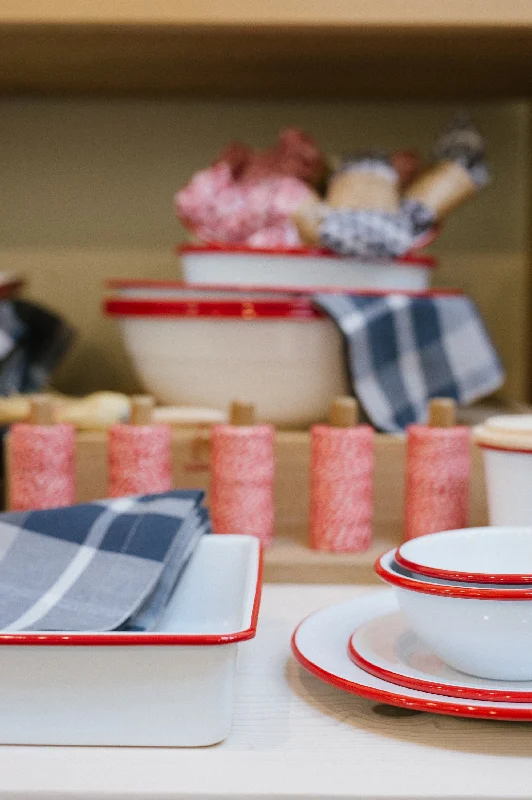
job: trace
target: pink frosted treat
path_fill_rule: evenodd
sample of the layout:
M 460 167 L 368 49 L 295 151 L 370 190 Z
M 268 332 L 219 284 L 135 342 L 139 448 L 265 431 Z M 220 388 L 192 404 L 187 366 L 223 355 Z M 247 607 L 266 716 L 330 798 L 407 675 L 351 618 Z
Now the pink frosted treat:
M 436 532 L 467 527 L 468 522 L 468 498 L 471 467 L 470 444 L 470 429 L 464 426 L 441 428 L 422 425 L 412 425 L 407 428 L 405 526 L 405 538 L 409 539 Z
M 313 549 L 338 552 L 360 552 L 368 549 L 371 543 L 373 514 L 374 432 L 372 426 L 335 427 L 324 425 L 314 425 L 311 430 L 311 488 L 310 543 Z
M 233 244 L 245 244 L 258 247 L 278 246 L 291 247 L 302 245 L 298 232 L 290 217 L 301 206 L 318 197 L 311 185 L 319 180 L 325 169 L 325 159 L 311 138 L 297 129 L 288 129 L 282 133 L 274 147 L 263 152 L 255 151 L 238 142 L 228 145 L 210 167 L 196 173 L 185 187 L 175 195 L 176 213 L 188 230 L 203 241 Z
M 314 191 L 301 181 L 291 177 L 268 177 L 255 183 L 234 181 L 229 164 L 220 163 L 215 166 L 197 173 L 185 188 L 176 194 L 176 210 L 184 225 L 203 241 L 233 244 L 246 243 L 257 234 L 273 227 L 278 228 L 277 240 L 287 246 L 294 246 L 294 238 L 300 244 L 299 236 L 290 219 L 292 213 L 306 202 L 315 197 Z

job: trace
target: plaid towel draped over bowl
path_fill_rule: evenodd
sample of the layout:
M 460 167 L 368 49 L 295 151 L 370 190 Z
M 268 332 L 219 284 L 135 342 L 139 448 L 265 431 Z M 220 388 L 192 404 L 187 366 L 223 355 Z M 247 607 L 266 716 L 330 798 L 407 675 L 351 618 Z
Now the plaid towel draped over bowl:
M 172 491 L 166 493 L 105 500 L 58 509 L 0 514 L 0 627 L 3 631 L 46 630 L 74 631 L 149 630 L 154 627 L 201 535 L 210 531 L 207 513 L 201 506 L 203 491 Z
M 504 379 L 502 366 L 475 304 L 465 295 L 442 295 L 410 296 L 402 294 L 380 296 L 335 294 L 316 294 L 312 299 L 337 325 L 344 338 L 347 367 L 353 390 L 370 420 L 378 429 L 388 432 L 401 432 L 408 424 L 426 422 L 428 401 L 434 397 L 452 397 L 460 404 L 467 404 L 488 395 L 500 387 Z

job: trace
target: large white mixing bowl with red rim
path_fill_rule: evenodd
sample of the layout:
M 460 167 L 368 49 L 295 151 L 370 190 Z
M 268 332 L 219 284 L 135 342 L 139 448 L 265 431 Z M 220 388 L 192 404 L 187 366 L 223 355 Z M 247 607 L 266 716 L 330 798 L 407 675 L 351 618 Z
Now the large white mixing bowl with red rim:
M 119 320 L 126 347 L 147 390 L 163 403 L 226 409 L 233 399 L 255 402 L 259 419 L 283 426 L 296 427 L 308 425 L 325 417 L 331 397 L 348 392 L 347 380 L 343 363 L 341 338 L 333 322 L 326 318 L 305 299 L 282 295 L 273 299 L 226 294 L 218 297 L 206 296 L 198 292 L 182 297 L 174 295 L 169 297 L 116 297 L 106 300 L 105 309 L 108 314 Z
M 377 290 L 423 291 L 428 288 L 432 271 L 436 266 L 435 258 L 412 253 L 396 260 L 366 260 L 340 256 L 324 249 L 296 248 L 256 249 L 244 245 L 186 244 L 176 248 L 181 264 L 184 278 L 188 283 L 203 284 L 236 284 L 242 286 L 285 286 L 298 287 L 326 286 L 352 289 Z
M 132 280 L 119 279 L 106 282 L 115 295 L 106 301 L 106 312 L 119 320 L 127 349 L 146 388 L 162 403 L 203 406 L 225 410 L 232 399 L 238 398 L 256 403 L 259 419 L 285 427 L 305 427 L 325 418 L 332 397 L 349 391 L 341 337 L 334 323 L 312 304 L 312 294 L 339 291 L 329 287 L 312 289 L 220 286 L 192 285 L 174 281 Z M 416 296 L 449 296 L 453 291 L 401 293 Z M 387 296 L 387 292 L 356 292 L 373 296 Z

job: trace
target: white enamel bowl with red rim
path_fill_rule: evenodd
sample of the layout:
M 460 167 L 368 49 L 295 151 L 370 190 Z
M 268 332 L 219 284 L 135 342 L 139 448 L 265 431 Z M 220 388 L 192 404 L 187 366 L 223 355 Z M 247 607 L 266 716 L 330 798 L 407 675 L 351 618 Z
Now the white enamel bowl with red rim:
M 322 285 L 353 289 L 422 291 L 428 288 L 432 271 L 437 266 L 433 257 L 410 253 L 399 260 L 371 261 L 339 256 L 329 251 L 316 248 L 292 248 L 258 249 L 242 245 L 228 246 L 212 244 L 185 244 L 177 248 L 185 281 L 190 283 L 215 284 L 237 284 L 243 286 L 299 286 L 304 287 Z M 420 244 L 424 246 L 429 242 L 425 241 Z
M 532 680 L 532 586 L 501 586 L 460 583 L 427 578 L 410 573 L 395 562 L 396 552 L 394 548 L 376 561 L 375 570 L 380 577 L 394 588 L 400 608 L 414 631 L 445 663 L 462 672 L 484 678 L 515 681 Z
M 162 403 L 206 407 L 225 410 L 235 397 L 255 404 L 260 419 L 280 426 L 293 427 L 306 426 L 325 417 L 331 397 L 348 392 L 347 378 L 343 362 L 341 338 L 334 324 L 305 301 L 292 296 L 261 299 L 255 296 L 206 296 L 196 293 L 194 297 L 117 297 L 108 299 L 105 305 L 106 312 L 119 321 L 126 348 L 146 388 Z
M 482 448 L 485 470 L 489 517 L 491 525 L 532 525 L 532 415 L 503 415 L 490 418 L 473 430 L 474 441 Z
M 395 561 L 404 568 L 420 575 L 451 582 L 457 582 L 485 584 L 532 584 L 532 527 L 481 527 L 442 532 L 416 538 L 402 544 L 396 552 Z
M 105 302 L 105 312 L 119 321 L 126 348 L 146 388 L 162 403 L 206 407 L 224 410 L 235 397 L 255 403 L 259 419 L 284 427 L 304 427 L 326 418 L 331 397 L 349 392 L 341 337 L 334 323 L 312 304 L 311 293 L 333 291 L 322 287 L 308 290 L 258 287 L 251 289 L 232 286 L 195 286 L 169 281 L 122 281 L 108 282 L 115 294 Z M 379 295 L 378 291 L 363 294 Z

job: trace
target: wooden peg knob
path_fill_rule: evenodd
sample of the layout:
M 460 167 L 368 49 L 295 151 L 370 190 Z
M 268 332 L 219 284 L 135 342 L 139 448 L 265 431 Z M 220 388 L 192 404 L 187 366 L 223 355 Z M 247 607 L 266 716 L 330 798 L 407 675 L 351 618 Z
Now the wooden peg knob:
M 331 404 L 329 410 L 329 424 L 334 427 L 352 427 L 357 425 L 358 421 L 358 403 L 354 398 L 346 396 L 336 397 Z
M 130 424 L 137 426 L 150 425 L 152 421 L 152 416 L 154 404 L 153 398 L 148 395 L 139 395 L 131 398 Z
M 254 425 L 256 420 L 255 413 L 255 404 L 236 401 L 231 403 L 230 412 L 230 424 L 238 426 L 250 426 Z
M 51 397 L 47 395 L 42 395 L 36 397 L 31 400 L 29 422 L 35 425 L 50 425 L 54 424 L 54 405 Z
M 429 421 L 428 423 L 430 427 L 448 428 L 456 425 L 456 403 L 454 399 L 450 398 L 433 398 L 429 404 Z

